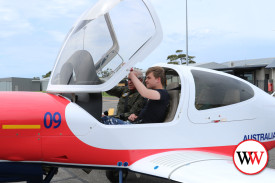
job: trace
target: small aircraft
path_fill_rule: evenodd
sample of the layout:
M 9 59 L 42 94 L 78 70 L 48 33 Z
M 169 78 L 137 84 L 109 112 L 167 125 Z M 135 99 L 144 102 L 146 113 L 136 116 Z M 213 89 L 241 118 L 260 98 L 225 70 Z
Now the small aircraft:
M 201 68 L 179 65 L 157 64 L 165 69 L 167 81 L 167 87 L 170 97 L 169 111 L 164 122 L 126 125 L 106 125 L 101 123 L 102 107 L 102 93 L 112 88 L 128 74 L 130 69 L 143 60 L 155 49 L 162 39 L 162 29 L 156 14 L 148 0 L 100 0 L 92 8 L 85 12 L 72 28 L 68 34 L 57 58 L 48 86 L 47 93 L 15 92 L 0 92 L 0 99 L 0 182 L 19 181 L 38 182 L 49 183 L 59 167 L 110 169 L 119 170 L 120 174 L 118 181 L 122 182 L 122 170 L 131 171 L 186 183 L 226 183 L 230 182 L 253 183 L 275 181 L 275 170 L 266 168 L 260 173 L 252 176 L 239 172 L 233 163 L 232 157 L 234 150 L 239 143 L 248 139 L 254 139 L 262 142 L 268 150 L 275 148 L 275 116 L 273 115 L 275 108 L 274 98 L 253 85 L 239 78 L 225 73 Z

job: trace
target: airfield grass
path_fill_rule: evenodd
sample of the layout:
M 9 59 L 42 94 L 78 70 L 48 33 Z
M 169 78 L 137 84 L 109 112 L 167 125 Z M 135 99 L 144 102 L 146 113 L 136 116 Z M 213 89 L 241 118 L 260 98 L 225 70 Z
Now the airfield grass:
M 107 92 L 102 92 L 102 96 L 105 97 L 110 97 L 112 96 L 106 93 Z

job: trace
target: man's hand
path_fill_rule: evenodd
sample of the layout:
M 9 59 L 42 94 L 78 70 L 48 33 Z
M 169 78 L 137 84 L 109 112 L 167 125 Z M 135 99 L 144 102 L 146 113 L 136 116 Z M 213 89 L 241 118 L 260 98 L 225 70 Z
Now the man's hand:
M 137 77 L 134 72 L 131 71 L 128 76 L 129 79 L 134 79 L 132 78 Z
M 133 121 L 134 121 L 139 117 L 134 114 L 131 114 L 128 118 L 128 120 Z

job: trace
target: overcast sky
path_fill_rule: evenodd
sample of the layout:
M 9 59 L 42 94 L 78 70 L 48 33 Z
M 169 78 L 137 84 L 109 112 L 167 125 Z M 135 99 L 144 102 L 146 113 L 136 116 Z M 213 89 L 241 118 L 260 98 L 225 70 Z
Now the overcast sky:
M 199 63 L 206 62 L 220 62 L 249 59 L 275 57 L 275 13 L 274 9 L 275 5 L 275 0 L 188 0 L 188 7 L 189 33 L 189 55 L 196 56 L 195 61 Z M 86 9 L 94 4 L 96 0 L 0 0 L 0 78 L 7 77 L 40 77 L 52 69 L 56 58 L 65 36 L 75 21 Z M 163 28 L 164 38 L 161 44 L 147 59 L 148 64 L 154 64 L 158 62 L 166 62 L 166 56 L 172 54 L 179 49 L 186 50 L 185 27 L 185 0 L 151 0 L 159 16 Z

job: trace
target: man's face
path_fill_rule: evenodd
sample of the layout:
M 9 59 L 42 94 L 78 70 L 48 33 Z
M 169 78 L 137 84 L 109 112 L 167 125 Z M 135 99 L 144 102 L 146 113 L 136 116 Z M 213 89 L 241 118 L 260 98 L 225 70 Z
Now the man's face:
M 150 73 L 146 76 L 145 84 L 146 83 L 147 88 L 152 89 L 154 89 L 157 85 L 159 82 L 159 78 L 155 78 L 152 72 Z
M 135 90 L 136 89 L 135 86 L 131 80 L 131 79 L 128 79 L 128 89 L 131 90 Z M 128 77 L 129 78 L 129 74 Z M 136 74 L 135 73 L 135 75 L 136 75 Z

